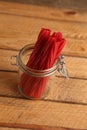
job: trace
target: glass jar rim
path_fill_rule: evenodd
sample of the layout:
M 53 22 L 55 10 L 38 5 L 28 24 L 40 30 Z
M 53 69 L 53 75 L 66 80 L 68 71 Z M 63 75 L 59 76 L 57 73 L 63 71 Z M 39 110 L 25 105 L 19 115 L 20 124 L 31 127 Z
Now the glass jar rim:
M 29 67 L 24 64 L 21 58 L 25 51 L 26 52 L 28 50 L 30 50 L 34 48 L 34 44 L 29 44 L 27 45 L 26 45 L 20 50 L 18 55 L 17 56 L 17 63 L 20 69 L 25 73 L 31 76 L 38 77 L 45 77 L 50 75 L 54 73 L 55 73 L 56 69 L 57 70 L 59 63 L 59 57 L 57 60 L 55 64 L 55 65 L 50 68 L 42 70 L 33 69 Z

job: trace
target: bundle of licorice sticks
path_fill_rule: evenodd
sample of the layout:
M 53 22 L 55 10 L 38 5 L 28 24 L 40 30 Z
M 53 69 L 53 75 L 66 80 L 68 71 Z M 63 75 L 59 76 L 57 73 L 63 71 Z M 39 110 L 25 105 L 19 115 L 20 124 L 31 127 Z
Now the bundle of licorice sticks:
M 60 55 L 61 52 L 66 42 L 67 41 L 63 38 L 62 37 L 62 33 L 58 32 L 55 32 L 51 34 L 51 30 L 43 28 L 42 28 L 38 36 L 36 43 L 32 52 L 30 56 L 26 66 L 27 66 L 32 69 L 39 70 L 43 70 L 51 68 L 53 66 Z M 25 96 L 26 95 L 27 97 L 36 98 L 41 98 L 45 90 L 47 82 L 48 82 L 49 76 L 47 77 L 36 77 L 30 76 L 24 73 L 23 73 L 21 77 L 21 79 L 19 83 L 19 85 L 22 90 Z

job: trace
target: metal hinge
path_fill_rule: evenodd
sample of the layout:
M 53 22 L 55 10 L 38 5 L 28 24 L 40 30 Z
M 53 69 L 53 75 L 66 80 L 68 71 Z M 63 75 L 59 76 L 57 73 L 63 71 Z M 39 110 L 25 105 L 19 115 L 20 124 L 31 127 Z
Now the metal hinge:
M 69 79 L 69 76 L 68 71 L 65 65 L 64 56 L 62 54 L 59 58 L 59 64 L 58 69 L 57 69 L 60 74 L 68 79 Z

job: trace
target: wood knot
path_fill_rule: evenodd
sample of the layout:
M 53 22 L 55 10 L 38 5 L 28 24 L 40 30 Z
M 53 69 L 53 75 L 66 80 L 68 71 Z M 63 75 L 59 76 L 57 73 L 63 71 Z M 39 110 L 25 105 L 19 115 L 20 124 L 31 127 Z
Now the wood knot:
M 85 48 L 81 47 L 81 51 L 85 51 Z
M 65 11 L 64 13 L 68 15 L 74 15 L 78 13 L 75 11 Z

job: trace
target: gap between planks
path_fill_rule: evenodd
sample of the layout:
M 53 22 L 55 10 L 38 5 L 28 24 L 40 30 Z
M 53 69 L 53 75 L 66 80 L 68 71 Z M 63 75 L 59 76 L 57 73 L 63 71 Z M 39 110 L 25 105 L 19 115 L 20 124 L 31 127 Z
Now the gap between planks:
M 3 126 L 1 127 L 0 128 L 0 130 L 84 130 L 86 129 L 75 129 L 71 128 L 73 129 L 69 128 L 57 127 L 44 126 L 36 125 L 26 125 L 28 126 L 22 125 L 20 127 L 20 124 L 16 125 L 13 124 L 13 127 L 12 124 L 9 123 L 9 125 L 8 123 L 6 127 L 4 123 L 1 123 L 0 126 Z M 26 126 L 26 129 L 25 128 Z

